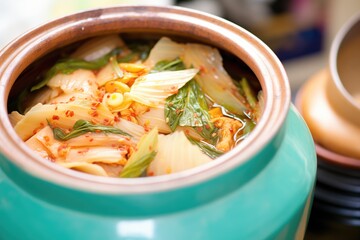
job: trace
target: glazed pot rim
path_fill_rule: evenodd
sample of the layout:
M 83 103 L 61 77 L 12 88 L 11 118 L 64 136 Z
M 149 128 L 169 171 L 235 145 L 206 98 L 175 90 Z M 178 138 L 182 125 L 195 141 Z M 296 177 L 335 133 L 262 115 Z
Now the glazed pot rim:
M 338 61 L 338 53 L 344 41 L 347 37 L 351 31 L 356 25 L 356 24 L 360 24 L 360 13 L 357 13 L 348 20 L 341 28 L 337 33 L 331 45 L 330 50 L 329 63 L 332 80 L 338 90 L 341 97 L 345 99 L 348 105 L 356 112 L 360 113 L 360 105 L 348 91 L 343 84 L 340 78 L 337 65 Z
M 249 161 L 277 136 L 286 118 L 290 104 L 290 88 L 285 71 L 280 61 L 272 51 L 256 37 L 241 27 L 218 17 L 195 10 L 179 7 L 139 6 L 119 6 L 85 11 L 60 18 L 47 23 L 24 34 L 6 46 L 0 53 L 0 60 L 6 60 L 0 68 L 0 95 L 1 103 L 0 107 L 1 119 L 0 128 L 2 132 L 0 136 L 0 149 L 2 153 L 26 171 L 40 178 L 73 188 L 81 189 L 89 191 L 113 193 L 139 193 L 170 190 L 200 183 L 219 176 Z M 45 39 L 58 34 L 65 34 L 68 29 L 77 27 L 80 33 L 93 24 L 98 24 L 126 17 L 130 18 L 135 16 L 153 20 L 157 18 L 178 24 L 191 25 L 195 30 L 202 28 L 214 35 L 218 36 L 228 34 L 226 37 L 235 47 L 237 57 L 242 54 L 241 59 L 252 68 L 261 83 L 266 101 L 262 118 L 248 138 L 229 152 L 210 163 L 185 171 L 168 175 L 148 178 L 128 179 L 123 179 L 99 177 L 73 171 L 43 160 L 34 154 L 16 134 L 7 116 L 7 99 L 8 95 L 7 86 L 9 79 L 14 78 L 13 71 L 20 58 L 24 56 Z M 141 22 L 136 24 L 151 24 L 150 20 L 148 23 Z M 91 30 L 88 30 L 87 37 L 91 36 Z M 194 36 L 199 38 L 198 33 L 194 32 Z M 12 156 L 16 151 L 17 157 Z M 120 34 L 123 29 L 119 29 Z

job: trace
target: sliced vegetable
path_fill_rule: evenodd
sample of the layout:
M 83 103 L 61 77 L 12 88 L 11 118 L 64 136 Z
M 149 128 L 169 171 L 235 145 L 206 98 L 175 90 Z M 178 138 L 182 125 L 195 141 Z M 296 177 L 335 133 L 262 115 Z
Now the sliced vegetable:
M 256 95 L 254 93 L 246 78 L 242 78 L 240 81 L 240 85 L 243 90 L 248 103 L 249 103 L 250 107 L 254 109 L 256 107 L 257 103 Z
M 58 140 L 65 141 L 89 132 L 99 132 L 108 133 L 119 134 L 127 136 L 131 136 L 131 135 L 115 127 L 110 126 L 96 125 L 90 123 L 90 122 L 83 120 L 77 120 L 73 127 L 72 131 L 68 132 L 70 133 L 65 133 L 63 129 L 56 127 L 52 127 L 49 122 L 49 124 L 53 131 L 54 137 Z
M 129 159 L 121 172 L 120 177 L 127 178 L 132 178 L 141 176 L 146 170 L 154 158 L 155 157 L 158 143 L 158 129 L 154 128 L 147 134 L 142 137 L 137 145 L 137 151 L 133 153 Z
M 246 100 L 239 92 L 238 88 L 234 84 L 231 78 L 224 68 L 221 55 L 217 49 L 207 46 L 199 44 L 186 44 L 183 61 L 187 67 L 191 66 L 200 70 L 199 74 L 195 78 L 199 84 L 204 93 L 208 95 L 213 101 L 223 106 L 230 111 L 238 115 L 244 115 L 247 109 L 246 104 Z
M 115 57 L 111 57 L 110 60 L 112 66 L 118 78 L 122 78 L 124 75 L 123 71 L 121 70 L 117 61 Z
M 189 137 L 188 136 L 189 141 L 193 144 L 198 146 L 201 150 L 204 153 L 211 158 L 214 159 L 225 153 L 221 151 L 217 149 L 216 148 L 216 147 L 206 142 L 197 140 L 193 138 Z
M 125 47 L 125 43 L 123 41 L 119 36 L 120 35 L 112 34 L 111 35 L 107 35 L 103 36 L 95 37 L 87 41 L 83 44 L 72 54 L 70 58 L 75 59 L 81 59 L 87 61 L 93 61 L 102 57 L 109 53 L 113 50 L 117 48 L 123 48 Z
M 104 66 L 109 62 L 110 57 L 111 57 L 119 53 L 120 49 L 116 48 L 109 53 L 102 57 L 93 61 L 87 61 L 79 59 L 73 59 L 61 60 L 54 65 L 45 75 L 42 81 L 41 81 L 32 87 L 31 90 L 32 91 L 38 90 L 46 85 L 52 77 L 59 73 L 68 74 L 69 74 L 73 72 L 78 69 L 87 69 L 92 70 L 99 69 Z
M 151 50 L 148 58 L 146 59 L 145 64 L 149 66 L 150 68 L 154 67 L 157 63 L 164 60 L 171 61 L 179 57 L 183 54 L 184 50 L 184 44 L 179 44 L 173 41 L 166 37 L 162 37 L 155 45 Z
M 201 135 L 207 139 L 212 139 L 214 138 L 213 134 L 215 130 L 208 112 L 208 108 L 206 100 L 204 95 L 201 91 L 197 83 L 193 80 L 189 82 L 175 94 L 171 96 L 166 99 L 165 108 L 165 114 L 166 120 L 173 132 L 179 126 L 186 126 L 193 127 L 197 129 Z
M 47 84 L 50 88 L 55 89 L 60 89 L 66 94 L 70 93 L 79 92 L 89 95 L 94 94 L 97 89 L 96 80 L 96 76 L 92 71 L 83 69 L 78 69 L 73 72 L 68 74 L 64 74 L 60 73 L 51 78 Z
M 181 59 L 177 58 L 171 61 L 169 60 L 163 60 L 157 63 L 156 64 L 152 70 L 151 72 L 171 71 L 182 70 L 186 69 L 186 68 L 184 64 Z
M 135 81 L 131 88 L 130 92 L 125 94 L 135 101 L 151 107 L 156 107 L 159 105 L 164 103 L 166 98 L 178 92 L 178 90 L 194 77 L 198 71 L 197 69 L 185 69 L 187 70 L 171 71 L 166 71 L 154 73 L 150 73 L 139 77 Z
M 196 146 L 191 143 L 185 135 L 183 131 L 176 131 L 170 134 L 166 135 L 159 134 L 159 140 L 157 154 L 155 158 L 151 163 L 147 171 L 148 176 L 155 176 L 169 174 L 193 168 L 195 167 L 212 161 L 212 159 L 205 154 Z

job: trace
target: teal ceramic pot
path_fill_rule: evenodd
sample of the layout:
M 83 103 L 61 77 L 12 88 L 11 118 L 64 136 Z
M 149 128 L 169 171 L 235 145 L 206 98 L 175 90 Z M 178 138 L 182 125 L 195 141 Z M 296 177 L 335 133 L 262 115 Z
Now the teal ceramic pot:
M 207 14 L 181 8 L 129 6 L 88 11 L 65 17 L 39 27 L 17 38 L 0 52 L 0 209 L 0 239 L 204 239 L 303 239 L 310 210 L 316 170 L 316 159 L 313 141 L 306 125 L 290 102 L 290 90 L 285 72 L 280 62 L 269 48 L 257 38 L 242 28 L 224 20 Z M 190 170 L 165 176 L 134 179 L 124 179 L 97 177 L 69 170 L 43 160 L 30 151 L 16 134 L 11 125 L 7 114 L 8 98 L 11 90 L 26 85 L 26 80 L 16 81 L 20 74 L 32 63 L 58 48 L 92 36 L 114 32 L 134 34 L 143 37 L 151 35 L 170 35 L 178 38 L 206 43 L 232 53 L 249 67 L 258 79 L 264 92 L 265 105 L 261 120 L 248 138 L 229 152 L 212 162 Z

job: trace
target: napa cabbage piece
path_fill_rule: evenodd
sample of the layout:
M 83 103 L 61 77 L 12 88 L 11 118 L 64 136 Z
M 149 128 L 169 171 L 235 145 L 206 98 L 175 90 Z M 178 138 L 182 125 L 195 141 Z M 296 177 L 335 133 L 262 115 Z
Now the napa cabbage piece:
M 139 177 L 144 173 L 156 155 L 158 144 L 158 131 L 156 127 L 142 137 L 137 145 L 137 151 L 134 152 L 128 160 L 121 173 L 119 177 L 128 178 Z
M 110 34 L 112 35 L 108 35 L 96 37 L 91 39 L 87 41 L 78 48 L 76 50 L 71 56 L 71 58 L 76 59 L 81 59 L 87 61 L 93 61 L 97 59 L 99 59 L 109 53 L 114 49 L 118 48 L 125 47 L 125 43 L 124 42 L 119 36 L 115 34 Z
M 81 69 L 96 70 L 101 68 L 106 65 L 111 57 L 117 55 L 121 50 L 117 48 L 115 48 L 110 52 L 103 56 L 93 61 L 88 61 L 80 59 L 61 59 L 46 72 L 42 80 L 35 85 L 29 90 L 33 91 L 38 90 L 45 86 L 49 81 L 52 78 L 57 74 L 61 73 L 64 74 L 70 74 L 76 70 Z
M 147 171 L 148 176 L 156 176 L 168 174 L 182 171 L 193 168 L 206 163 L 212 161 L 212 159 L 203 153 L 198 147 L 194 145 L 190 142 L 182 131 L 176 131 L 168 135 L 159 135 L 158 139 L 158 144 L 157 153 L 154 159 L 151 163 Z
M 96 108 L 96 112 L 92 109 L 91 104 L 86 102 L 85 103 L 77 102 L 68 102 L 70 103 L 50 104 L 43 104 L 39 103 L 29 110 L 25 115 L 14 127 L 16 132 L 22 140 L 26 140 L 32 136 L 38 130 L 42 128 L 48 124 L 47 120 L 50 120 L 53 125 L 65 129 L 71 129 L 72 127 L 78 119 L 81 119 L 97 123 L 101 123 L 105 122 L 114 118 L 111 112 L 106 107 L 101 104 Z
M 59 88 L 66 94 L 72 93 L 75 92 L 81 92 L 90 95 L 94 94 L 97 89 L 96 81 L 96 77 L 94 73 L 92 71 L 83 69 L 79 69 L 69 74 L 66 74 L 60 73 L 51 78 L 47 84 L 50 88 L 54 89 Z
M 160 105 L 156 108 L 151 108 L 146 112 L 137 116 L 136 119 L 138 120 L 139 124 L 147 128 L 151 129 L 157 127 L 159 132 L 165 134 L 170 133 L 172 132 L 169 126 L 166 122 L 164 110 L 164 105 Z
M 118 147 L 131 147 L 133 144 L 130 138 L 122 135 L 109 133 L 99 132 L 90 132 L 70 139 L 65 142 L 68 147 L 90 147 L 97 146 Z
M 145 64 L 151 68 L 153 68 L 157 63 L 165 60 L 170 61 L 171 61 L 181 56 L 184 51 L 184 46 L 183 44 L 179 44 L 166 37 L 162 37 L 155 45 L 151 50 L 149 55 L 145 62 Z
M 42 130 L 36 134 L 26 141 L 25 144 L 38 154 L 38 155 L 44 159 L 53 159 L 54 157 L 53 155 L 48 149 L 42 142 L 38 140 L 38 134 L 42 134 L 40 132 L 44 130 Z
M 85 162 L 57 162 L 60 166 L 71 169 L 86 173 L 87 173 L 98 176 L 102 176 L 107 177 L 108 175 L 104 169 L 100 166 L 99 165 Z
M 20 121 L 24 118 L 24 115 L 19 113 L 20 112 L 14 111 L 13 111 L 9 114 L 8 115 L 9 119 L 11 124 L 13 127 Z
M 147 106 L 153 107 L 157 107 L 165 102 L 166 98 L 174 94 L 189 81 L 198 73 L 197 69 L 192 68 L 190 69 L 175 71 L 166 71 L 146 74 L 137 78 L 131 88 L 130 92 L 124 94 L 125 96 L 129 96 L 132 100 L 143 104 Z
M 126 132 L 132 136 L 131 140 L 136 143 L 138 143 L 143 135 L 146 133 L 144 127 L 141 126 L 125 119 L 121 119 L 119 120 L 121 121 L 115 122 L 113 126 L 120 129 L 126 129 Z
M 99 146 L 95 146 L 93 147 L 86 147 L 70 148 L 67 153 L 65 158 L 65 162 L 84 162 L 93 163 L 97 162 L 108 163 L 118 163 L 122 160 L 125 159 L 125 155 L 128 153 L 126 149 L 121 148 L 107 147 Z
M 238 115 L 243 115 L 247 111 L 246 104 L 246 99 L 242 96 L 223 66 L 222 58 L 218 50 L 209 46 L 198 44 L 186 44 L 183 60 L 186 66 L 191 66 L 201 70 L 195 78 L 203 91 L 206 94 L 215 102 L 221 105 L 230 111 Z

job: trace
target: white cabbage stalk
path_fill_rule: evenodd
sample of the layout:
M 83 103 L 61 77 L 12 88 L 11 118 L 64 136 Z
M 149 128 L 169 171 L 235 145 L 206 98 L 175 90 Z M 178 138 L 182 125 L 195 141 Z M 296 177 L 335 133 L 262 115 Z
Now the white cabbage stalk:
M 112 64 L 110 63 L 108 63 L 108 64 L 101 68 L 99 72 L 98 72 L 96 77 L 96 81 L 99 86 L 101 86 L 105 85 L 106 82 L 117 79 L 118 77 L 116 73 L 113 68 Z
M 94 110 L 92 110 L 90 104 L 83 104 L 75 102 L 72 102 L 64 104 L 46 104 L 44 105 L 39 103 L 29 110 L 25 115 L 14 127 L 15 130 L 19 136 L 22 140 L 26 140 L 32 136 L 36 130 L 40 129 L 47 125 L 47 120 L 49 120 L 55 125 L 62 128 L 67 129 L 71 129 L 77 120 L 80 119 L 90 121 L 101 124 L 109 120 L 113 119 L 112 113 L 105 107 L 101 103 L 96 109 L 96 115 L 92 114 Z
M 24 115 L 23 115 L 16 111 L 13 111 L 9 114 L 8 115 L 10 122 L 12 124 L 13 128 L 19 121 L 23 119 Z
M 30 139 L 30 143 L 31 141 L 31 139 L 35 139 L 41 143 L 43 145 L 53 158 L 58 158 L 59 154 L 59 150 L 63 144 L 59 141 L 55 139 L 53 133 L 52 129 L 48 126 L 46 126 L 38 132 L 26 142 L 27 144 Z
M 171 130 L 167 123 L 166 123 L 164 111 L 164 105 L 159 105 L 159 107 L 157 108 L 150 108 L 150 110 L 136 117 L 140 125 L 144 126 L 145 128 L 149 128 L 151 129 L 157 127 L 159 132 L 162 133 L 166 134 L 171 133 Z
M 67 103 L 71 102 L 80 103 L 83 101 L 88 101 L 93 99 L 93 96 L 91 96 L 87 93 L 77 92 L 78 93 L 73 92 L 75 93 L 71 93 L 67 94 L 63 93 L 45 103 L 48 104 L 52 104 Z
M 238 89 L 233 83 L 231 78 L 223 67 L 222 57 L 217 49 L 207 46 L 199 44 L 186 44 L 183 61 L 187 67 L 193 67 L 201 70 L 200 71 L 195 78 L 204 92 L 206 94 L 218 104 L 223 106 L 230 111 L 237 114 L 242 115 L 246 109 L 244 97 L 240 94 Z
M 74 92 L 79 92 L 86 93 L 89 95 L 94 93 L 97 89 L 96 81 L 96 77 L 92 71 L 83 69 L 79 69 L 70 74 L 64 74 L 60 73 L 55 75 L 54 77 L 50 79 L 46 86 L 48 86 L 54 89 L 59 88 L 66 94 Z
M 180 70 L 178 71 L 166 71 L 146 74 L 137 78 L 131 88 L 130 92 L 124 94 L 129 96 L 132 100 L 143 104 L 152 107 L 156 107 L 164 103 L 166 98 L 174 94 L 191 79 L 194 78 L 198 71 L 198 69 L 191 68 L 193 69 Z
M 118 147 L 127 146 L 131 146 L 132 144 L 129 138 L 119 134 L 107 133 L 100 132 L 98 133 L 91 132 L 84 134 L 74 138 L 72 138 L 64 142 L 67 146 L 72 147 L 90 147 L 97 146 L 110 147 L 114 146 Z
M 125 119 L 123 119 L 121 118 L 119 122 L 115 122 L 113 126 L 118 128 L 126 132 L 132 136 L 131 139 L 133 142 L 137 143 L 140 139 L 145 133 L 145 131 L 144 127 L 141 126 Z
M 28 96 L 26 97 L 26 101 L 23 102 L 23 107 L 25 110 L 24 112 L 26 113 L 32 107 L 39 103 L 45 104 L 48 103 L 54 98 L 58 97 L 63 91 L 59 88 L 52 89 L 52 88 L 46 86 L 40 89 L 35 92 L 30 92 Z
M 52 155 L 49 151 L 47 147 L 41 142 L 38 140 L 37 135 L 35 135 L 29 139 L 25 142 L 27 146 L 31 148 L 34 151 L 40 156 L 45 159 L 49 159 L 55 156 L 50 156 Z
M 147 174 L 151 176 L 155 176 L 168 174 L 182 171 L 193 168 L 200 165 L 210 162 L 212 159 L 206 155 L 196 146 L 190 143 L 190 142 L 182 131 L 175 131 L 174 133 L 167 135 L 158 135 L 158 144 L 157 153 L 154 159 L 151 163 L 148 169 Z
M 86 42 L 77 49 L 71 56 L 72 58 L 81 59 L 82 59 L 86 61 L 93 61 L 102 57 L 113 50 L 114 49 L 118 47 L 122 47 L 125 45 L 121 38 L 117 35 L 108 35 L 104 36 L 96 37 Z
M 151 68 L 155 66 L 155 64 L 161 61 L 165 60 L 169 60 L 169 61 L 173 60 L 178 57 L 181 56 L 184 51 L 184 44 L 179 44 L 173 41 L 166 37 L 162 37 L 155 45 L 150 52 L 149 56 L 146 60 L 144 64 Z
M 127 155 L 127 150 L 119 148 L 109 147 L 95 146 L 97 147 L 90 147 L 71 148 L 68 152 L 65 159 L 66 162 L 85 162 L 92 163 L 96 162 L 109 163 L 119 163 L 123 158 L 124 160 L 126 153 Z
M 99 165 L 85 162 L 57 162 L 57 164 L 58 164 L 66 168 L 67 168 L 79 171 L 90 174 L 98 176 L 103 176 L 107 177 L 108 175 L 104 169 L 100 166 Z

